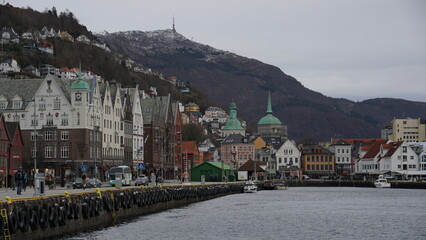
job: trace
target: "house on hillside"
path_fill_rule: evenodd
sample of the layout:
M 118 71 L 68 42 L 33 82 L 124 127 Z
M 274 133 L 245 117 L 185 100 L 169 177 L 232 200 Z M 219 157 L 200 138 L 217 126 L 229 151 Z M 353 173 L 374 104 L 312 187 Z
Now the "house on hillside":
M 12 27 L 8 28 L 4 27 L 1 31 L 0 29 L 0 44 L 6 44 L 15 43 L 19 43 L 19 37 L 17 33 L 16 33 Z
M 60 37 L 65 40 L 69 41 L 74 42 L 74 38 L 66 31 L 61 31 L 60 33 Z
M 39 69 L 32 65 L 28 65 L 28 66 L 21 70 L 24 72 L 34 74 L 35 76 L 40 77 L 41 75 Z
M 28 40 L 34 40 L 34 37 L 32 33 L 30 32 L 25 32 L 22 34 L 22 38 Z
M 0 73 L 18 72 L 21 72 L 21 69 L 16 60 L 12 59 L 8 59 L 0 63 Z
M 84 43 L 89 44 L 91 43 L 90 39 L 86 36 L 85 35 L 81 35 L 75 39 L 79 42 L 80 42 Z

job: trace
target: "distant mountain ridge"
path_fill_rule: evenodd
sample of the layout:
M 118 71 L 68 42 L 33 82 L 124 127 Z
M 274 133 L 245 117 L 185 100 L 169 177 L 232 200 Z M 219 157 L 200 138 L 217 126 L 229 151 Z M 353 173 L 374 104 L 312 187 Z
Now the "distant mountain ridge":
M 360 102 L 355 102 L 345 99 L 332 98 L 306 88 L 294 78 L 286 74 L 276 67 L 256 60 L 240 56 L 189 40 L 180 34 L 169 29 L 148 32 L 136 31 L 109 33 L 96 36 L 102 41 L 106 42 L 112 50 L 116 51 L 147 67 L 157 70 L 171 76 L 175 76 L 184 81 L 189 81 L 208 95 L 211 101 L 227 106 L 233 98 L 237 104 L 239 116 L 247 120 L 252 131 L 256 131 L 256 123 L 265 114 L 268 90 L 272 92 L 272 105 L 275 116 L 288 125 L 289 137 L 298 140 L 309 138 L 316 140 L 328 140 L 332 138 L 357 138 L 380 137 L 380 129 L 389 124 L 392 119 L 405 116 L 426 118 L 426 103 L 387 98 L 372 99 Z

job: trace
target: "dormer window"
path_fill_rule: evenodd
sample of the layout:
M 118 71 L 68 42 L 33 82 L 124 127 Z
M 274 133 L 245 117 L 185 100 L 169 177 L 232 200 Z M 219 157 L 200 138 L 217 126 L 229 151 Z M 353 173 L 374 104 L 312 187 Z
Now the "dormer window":
M 22 101 L 18 100 L 14 100 L 16 101 L 13 101 L 13 109 L 20 109 L 22 105 Z
M 8 102 L 6 101 L 0 101 L 0 109 L 6 109 L 8 104 Z

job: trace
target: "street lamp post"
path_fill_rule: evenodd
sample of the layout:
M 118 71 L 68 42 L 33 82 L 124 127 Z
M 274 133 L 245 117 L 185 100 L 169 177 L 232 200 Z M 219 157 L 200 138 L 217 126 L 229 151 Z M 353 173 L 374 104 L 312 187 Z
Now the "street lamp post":
M 26 100 L 28 102 L 33 102 L 33 123 L 34 127 L 33 129 L 34 147 L 33 157 L 34 159 L 34 169 L 33 173 L 34 187 L 34 196 L 37 196 L 37 189 L 36 185 L 35 178 L 37 167 L 37 134 L 36 129 L 37 125 L 36 112 L 36 105 L 35 96 L 34 98 Z M 31 136 L 30 139 L 31 141 Z M 7 182 L 6 183 L 7 185 Z

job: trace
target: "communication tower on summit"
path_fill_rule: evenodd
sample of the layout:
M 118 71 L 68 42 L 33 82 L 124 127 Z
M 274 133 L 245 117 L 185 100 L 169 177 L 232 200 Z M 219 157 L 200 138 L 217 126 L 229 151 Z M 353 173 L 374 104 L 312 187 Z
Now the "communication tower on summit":
M 172 31 L 175 32 L 176 32 L 175 26 L 174 15 L 173 16 L 173 26 Z

